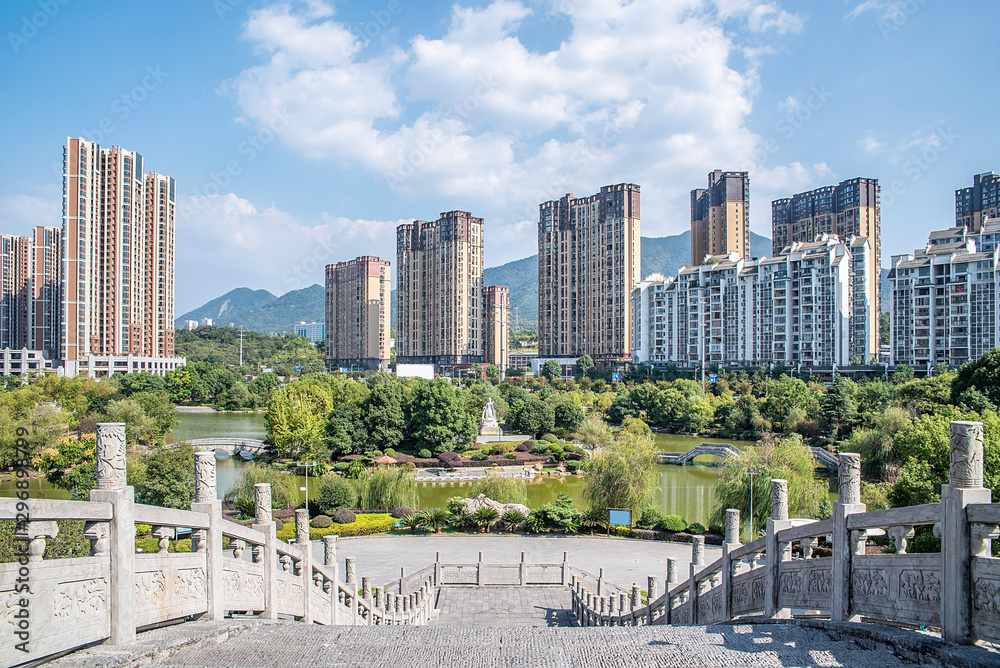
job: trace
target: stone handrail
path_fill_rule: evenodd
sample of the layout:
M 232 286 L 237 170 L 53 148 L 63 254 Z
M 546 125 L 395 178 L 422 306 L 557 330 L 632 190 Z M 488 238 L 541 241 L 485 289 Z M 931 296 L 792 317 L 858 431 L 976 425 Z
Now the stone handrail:
M 655 597 L 656 578 L 649 578 L 647 604 L 642 608 L 634 595 L 625 607 L 621 597 L 598 596 L 574 580 L 573 609 L 582 625 L 659 624 L 708 624 L 754 614 L 778 619 L 794 613 L 825 614 L 837 621 L 882 620 L 898 623 L 939 627 L 945 639 L 961 643 L 1000 641 L 1000 558 L 991 557 L 992 540 L 1000 539 L 1000 504 L 991 503 L 991 492 L 983 487 L 982 423 L 956 422 L 951 423 L 950 482 L 942 487 L 941 503 L 868 512 L 860 500 L 860 457 L 849 453 L 839 455 L 839 496 L 831 519 L 818 521 L 788 519 L 787 482 L 771 480 L 771 516 L 767 519 L 766 536 L 743 546 L 739 541 L 739 510 L 728 510 L 722 558 L 708 565 L 703 563 L 703 537 L 692 539 L 692 562 L 687 580 L 675 585 L 668 577 L 667 594 Z M 907 554 L 908 542 L 919 525 L 932 525 L 942 544 L 940 553 Z M 895 553 L 867 554 L 867 541 L 881 528 L 895 544 Z M 819 556 L 819 541 L 831 541 L 832 556 Z

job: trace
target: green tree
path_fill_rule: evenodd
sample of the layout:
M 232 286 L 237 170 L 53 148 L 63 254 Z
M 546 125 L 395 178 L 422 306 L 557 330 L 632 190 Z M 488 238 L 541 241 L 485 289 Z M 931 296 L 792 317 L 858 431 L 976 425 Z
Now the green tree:
M 906 382 L 914 378 L 914 369 L 908 366 L 900 363 L 895 366 L 891 379 L 893 383 L 898 385 Z
M 337 510 L 344 508 L 354 508 L 357 503 L 357 491 L 351 481 L 341 476 L 330 475 L 321 477 L 317 485 L 318 490 L 315 502 L 322 514 L 331 515 Z
M 277 390 L 272 394 L 265 415 L 265 426 L 269 442 L 274 444 L 281 456 L 298 459 L 312 459 L 320 456 L 319 446 L 326 420 L 332 408 L 330 396 L 321 386 L 298 381 Z
M 767 385 L 767 394 L 761 406 L 761 414 L 774 428 L 789 432 L 795 425 L 793 418 L 796 414 L 810 417 L 818 415 L 820 411 L 820 405 L 817 398 L 803 380 L 784 375 L 777 379 L 769 381 Z
M 523 479 L 507 478 L 502 477 L 487 469 L 482 478 L 474 482 L 470 491 L 470 496 L 474 498 L 481 494 L 494 501 L 504 504 L 527 504 L 527 492 L 526 483 Z
M 828 435 L 835 440 L 843 433 L 849 431 L 857 422 L 859 418 L 853 399 L 854 383 L 841 377 L 836 377 L 832 385 L 825 394 L 822 401 L 823 419 L 824 426 Z
M 167 391 L 167 382 L 164 378 L 149 372 L 139 372 L 141 373 L 122 374 L 118 374 L 113 377 L 118 386 L 119 390 L 124 396 L 128 397 L 138 392 L 146 392 L 155 394 Z
M 135 497 L 137 502 L 149 505 L 180 509 L 189 509 L 194 498 L 194 450 L 190 444 L 182 444 L 172 448 L 156 448 L 142 458 L 143 469 L 142 483 L 135 485 Z
M 498 381 L 500 377 L 500 369 L 494 364 L 489 364 L 486 369 L 486 377 L 494 383 Z
M 561 378 L 561 368 L 559 364 L 556 360 L 549 359 L 545 361 L 541 369 L 540 374 L 542 377 L 551 382 L 557 379 Z
M 522 406 L 515 414 L 511 424 L 514 430 L 520 433 L 532 434 L 550 431 L 555 428 L 555 412 L 551 406 L 534 396 L 529 396 Z
M 496 508 L 488 506 L 482 506 L 473 513 L 473 520 L 477 526 L 483 528 L 486 533 L 490 533 L 491 527 L 500 519 L 500 515 Z
M 755 537 L 770 513 L 770 479 L 785 479 L 788 483 L 789 516 L 794 517 L 819 517 L 823 499 L 827 496 L 825 482 L 816 479 L 814 472 L 816 464 L 815 456 L 796 434 L 774 440 L 762 440 L 757 447 L 749 448 L 724 463 L 722 473 L 715 490 L 717 502 L 711 521 L 716 524 L 723 524 L 726 509 L 740 509 L 742 522 L 745 526 L 750 520 L 750 499 L 752 493 L 753 503 L 752 533 Z M 756 470 L 751 491 L 749 470 Z
M 585 448 L 591 450 L 597 448 L 603 447 L 612 441 L 613 437 L 612 433 L 606 422 L 595 415 L 591 415 L 586 417 L 583 423 L 576 431 L 576 443 Z
M 361 408 L 352 404 L 344 403 L 334 407 L 328 416 L 325 424 L 326 444 L 332 456 L 359 454 L 375 448 L 369 444 L 367 433 L 362 415 Z
M 436 379 L 432 381 L 422 381 L 414 391 L 410 407 L 410 436 L 415 442 L 417 448 L 429 448 L 435 455 L 465 445 L 474 444 L 478 431 L 478 417 L 469 413 L 464 399 L 459 390 L 443 379 Z
M 394 466 L 380 466 L 364 470 L 355 482 L 358 493 L 358 506 L 360 510 L 383 510 L 387 512 L 399 507 L 413 507 L 418 505 L 418 493 L 413 470 Z
M 588 376 L 590 371 L 595 368 L 594 361 L 590 355 L 585 354 L 576 360 L 575 371 L 575 375 L 577 379 Z
M 567 396 L 563 394 L 556 400 L 552 402 L 554 417 L 554 423 L 555 427 L 572 431 L 576 429 L 584 423 L 585 415 L 583 408 Z
M 286 472 L 276 469 L 269 465 L 252 462 L 242 467 L 239 475 L 225 493 L 224 500 L 234 502 L 239 513 L 245 517 L 253 517 L 255 510 L 255 485 L 259 483 L 269 483 L 271 487 L 271 501 L 273 509 L 280 509 L 292 506 L 297 506 L 299 502 L 298 484 L 295 478 Z
M 993 348 L 975 361 L 971 361 L 961 366 L 951 385 L 951 402 L 957 404 L 962 400 L 963 394 L 970 390 L 974 390 L 982 394 L 991 403 L 995 406 L 1000 406 L 1000 348 Z
M 606 447 L 592 454 L 587 466 L 587 474 L 584 479 L 583 494 L 592 509 L 604 511 L 609 508 L 630 509 L 635 515 L 651 503 L 659 476 L 656 469 L 656 449 L 650 436 L 636 434 L 629 430 L 623 429 L 618 431 L 614 441 Z
M 191 395 L 191 388 L 192 380 L 189 372 L 185 367 L 181 367 L 167 371 L 165 378 L 166 388 L 170 401 L 174 403 L 180 403 L 189 399 Z
M 368 439 L 376 449 L 397 448 L 404 438 L 406 424 L 404 412 L 404 395 L 401 382 L 394 377 L 384 372 L 379 372 L 370 377 L 367 382 L 369 393 L 361 403 L 361 412 Z

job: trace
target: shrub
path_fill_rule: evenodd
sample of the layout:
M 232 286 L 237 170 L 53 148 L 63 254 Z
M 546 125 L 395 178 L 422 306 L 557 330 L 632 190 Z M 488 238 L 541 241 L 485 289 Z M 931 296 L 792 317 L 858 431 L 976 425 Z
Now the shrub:
M 532 453 L 536 455 L 543 455 L 549 453 L 549 446 L 540 444 L 532 448 Z
M 545 433 L 541 436 L 540 440 L 546 441 L 552 443 L 558 441 L 558 437 L 550 433 Z
M 357 493 L 353 484 L 346 478 L 339 476 L 327 476 L 320 479 L 318 486 L 318 492 L 315 503 L 323 514 L 328 515 L 342 508 L 353 508 L 357 503 Z
M 660 530 L 672 532 L 683 532 L 687 526 L 687 524 L 684 519 L 677 515 L 672 514 L 664 516 L 659 526 Z
M 395 518 L 400 519 L 407 516 L 416 514 L 416 511 L 412 508 L 405 506 L 398 506 L 392 510 L 390 514 Z
M 509 454 L 504 455 L 505 458 L 511 460 L 515 460 L 517 459 L 517 455 L 512 453 L 507 453 Z
M 616 525 L 611 527 L 611 532 L 614 536 L 619 537 L 628 537 L 631 531 L 629 527 L 621 526 Z
M 472 515 L 472 519 L 475 524 L 485 529 L 486 533 L 490 533 L 490 529 L 500 518 L 500 514 L 495 508 L 488 506 L 482 506 Z
M 433 507 L 424 510 L 419 514 L 422 526 L 432 529 L 436 533 L 441 533 L 441 526 L 445 524 L 449 519 L 449 515 L 444 509 Z
M 365 453 L 366 456 L 373 458 L 383 456 L 383 451 L 377 449 L 372 451 Z
M 515 510 L 507 510 L 500 518 L 501 523 L 510 531 L 514 531 L 527 519 L 525 515 L 519 511 Z
M 391 448 L 386 448 L 384 451 L 385 455 L 391 457 L 395 457 L 397 453 L 396 453 L 395 449 Z
M 337 462 L 332 467 L 334 471 L 342 472 L 346 472 L 350 466 L 351 462 Z
M 428 459 L 432 458 L 432 454 L 430 450 L 426 448 L 418 450 L 417 457 L 423 459 Z
M 148 524 L 135 524 L 135 537 L 138 538 L 150 535 L 152 527 Z
M 703 535 L 707 530 L 705 526 L 700 523 L 696 522 L 687 527 L 687 532 L 694 535 Z
M 402 506 L 416 506 L 418 501 L 417 486 L 414 477 L 413 469 L 392 466 L 386 467 L 381 466 L 376 468 L 364 471 L 357 481 L 358 497 L 358 509 L 366 510 L 396 508 Z
M 461 458 L 458 454 L 453 451 L 445 451 L 438 455 L 438 460 L 443 464 L 447 466 L 451 466 Z
M 484 476 L 473 483 L 470 493 L 472 498 L 482 494 L 496 502 L 505 504 L 514 503 L 525 504 L 527 500 L 527 493 L 526 482 L 522 479 L 504 478 L 487 471 Z
M 488 459 L 488 456 L 484 454 L 478 453 L 477 454 L 471 455 L 470 459 L 474 461 L 484 461 Z
M 576 472 L 582 465 L 582 461 L 573 460 L 569 460 L 565 462 L 567 471 L 572 472 Z
M 533 440 L 526 440 L 519 444 L 516 448 L 517 451 L 524 452 L 529 452 L 533 449 L 536 444 Z
M 411 534 L 415 535 L 418 528 L 422 528 L 424 524 L 421 516 L 415 513 L 411 513 L 399 518 L 402 526 L 411 529 Z
M 649 530 L 658 528 L 664 520 L 665 516 L 663 512 L 657 507 L 653 506 L 649 506 L 643 510 L 638 520 L 635 524 L 637 528 Z
M 550 451 L 554 454 L 559 455 L 563 454 L 564 450 L 563 446 L 557 443 L 554 443 L 549 446 Z
M 393 529 L 397 520 L 386 513 L 360 514 L 355 522 L 346 524 L 333 523 L 330 527 L 321 529 L 317 528 L 310 528 L 310 540 L 321 540 L 324 536 L 334 534 L 345 537 L 365 536 L 386 533 Z M 294 523 L 290 522 L 285 524 L 277 533 L 277 538 L 287 541 L 295 537 Z
M 312 527 L 321 529 L 330 527 L 332 524 L 331 518 L 325 515 L 319 515 L 314 517 L 310 523 Z
M 332 517 L 333 522 L 340 524 L 351 524 L 355 522 L 357 518 L 356 514 L 352 510 L 346 509 L 340 509 L 335 512 Z
M 234 501 L 237 509 L 243 516 L 253 516 L 255 510 L 254 493 L 255 483 L 271 483 L 271 490 L 272 508 L 281 508 L 298 505 L 299 500 L 297 480 L 292 476 L 277 470 L 273 467 L 253 462 L 243 468 L 239 476 L 227 490 L 224 497 L 225 501 Z
M 459 514 L 465 511 L 465 504 L 462 497 L 455 496 L 450 498 L 446 502 L 446 507 L 448 512 L 452 514 Z

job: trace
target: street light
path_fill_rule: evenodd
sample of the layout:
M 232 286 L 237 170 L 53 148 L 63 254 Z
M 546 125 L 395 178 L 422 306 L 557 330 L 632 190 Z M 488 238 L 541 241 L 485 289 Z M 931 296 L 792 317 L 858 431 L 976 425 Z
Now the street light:
M 748 472 L 750 480 L 749 492 L 750 510 L 750 520 L 749 524 L 750 528 L 750 541 L 754 541 L 753 526 L 753 521 L 754 517 L 753 512 L 753 497 L 754 499 L 753 479 L 754 475 L 761 475 L 760 471 L 751 468 Z
M 305 507 L 308 514 L 309 507 L 308 502 L 309 498 L 308 489 L 308 468 L 317 466 L 317 461 L 306 461 L 304 462 L 296 462 L 296 465 L 305 469 L 305 480 L 306 484 L 305 487 L 300 487 L 300 491 L 304 490 L 306 493 L 305 503 Z

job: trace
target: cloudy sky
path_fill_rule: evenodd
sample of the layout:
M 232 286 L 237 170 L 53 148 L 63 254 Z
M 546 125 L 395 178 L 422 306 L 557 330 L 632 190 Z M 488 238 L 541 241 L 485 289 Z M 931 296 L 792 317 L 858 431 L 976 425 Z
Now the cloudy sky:
M 257 0 L 180 0 L 172 2 L 53 0 L 5 0 L 0 7 L 0 234 L 24 234 L 35 224 L 60 225 L 61 147 L 69 134 L 142 152 L 148 169 L 171 175 L 178 181 L 176 313 L 180 314 L 239 285 L 281 293 L 322 281 L 322 265 L 368 253 L 394 259 L 394 225 L 456 209 L 472 211 L 487 221 L 486 265 L 496 265 L 535 253 L 537 204 L 568 192 L 589 195 L 604 184 L 628 181 L 642 186 L 642 231 L 645 236 L 676 234 L 688 228 L 688 192 L 704 185 L 710 169 L 751 170 L 751 229 L 770 237 L 770 200 L 854 176 L 879 177 L 883 193 L 883 260 L 922 244 L 927 232 L 954 224 L 954 189 L 971 184 L 973 174 L 1000 169 L 1000 133 L 996 132 L 999 4 L 993 0 L 950 2 L 942 0 L 497 0 L 493 2 L 408 0 L 268 2 Z

